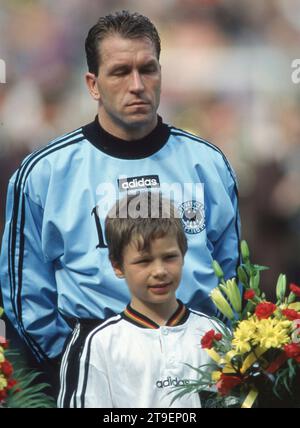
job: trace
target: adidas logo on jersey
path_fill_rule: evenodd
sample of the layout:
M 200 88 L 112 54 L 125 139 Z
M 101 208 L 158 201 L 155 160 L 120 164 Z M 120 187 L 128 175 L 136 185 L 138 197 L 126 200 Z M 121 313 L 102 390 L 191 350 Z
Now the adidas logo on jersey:
M 189 384 L 189 380 L 185 379 L 181 380 L 177 377 L 173 379 L 169 376 L 167 379 L 163 380 L 158 380 L 156 383 L 156 387 L 159 388 L 164 388 L 174 386 L 181 386 Z
M 146 188 L 156 188 L 160 187 L 160 183 L 158 175 L 151 175 L 147 176 L 144 176 L 130 177 L 122 179 L 118 179 L 118 182 L 119 190 L 122 191 L 132 190 Z

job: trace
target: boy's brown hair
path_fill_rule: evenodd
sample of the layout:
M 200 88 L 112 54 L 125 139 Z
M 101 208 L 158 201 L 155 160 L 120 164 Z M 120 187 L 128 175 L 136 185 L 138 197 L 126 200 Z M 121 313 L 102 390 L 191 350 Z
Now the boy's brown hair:
M 123 262 L 123 252 L 125 247 L 136 238 L 139 251 L 149 251 L 151 243 L 154 239 L 161 238 L 170 234 L 176 238 L 183 257 L 187 250 L 187 239 L 180 219 L 177 211 L 171 201 L 162 197 L 161 193 L 144 191 L 139 194 L 129 195 L 118 201 L 109 212 L 105 220 L 105 235 L 108 248 L 110 261 L 122 267 Z

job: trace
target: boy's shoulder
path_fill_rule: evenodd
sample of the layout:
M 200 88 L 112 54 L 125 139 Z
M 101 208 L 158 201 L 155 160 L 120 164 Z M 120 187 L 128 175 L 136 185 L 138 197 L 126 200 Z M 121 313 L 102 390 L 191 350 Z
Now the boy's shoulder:
M 199 325 L 199 324 L 205 329 L 211 329 L 215 327 L 216 323 L 213 318 L 199 311 L 193 310 L 195 309 L 187 308 L 189 309 L 191 321 Z
M 103 336 L 107 334 L 107 333 L 111 334 L 114 331 L 120 328 L 121 325 L 123 320 L 122 314 L 121 313 L 119 314 L 110 316 L 106 318 L 96 327 L 90 331 L 87 337 L 87 338 L 91 339 L 98 336 Z
M 193 309 L 188 306 L 187 307 L 187 308 L 191 314 L 193 314 L 192 316 L 197 318 L 198 317 L 202 317 L 209 320 L 212 320 L 212 318 L 208 315 L 200 311 Z

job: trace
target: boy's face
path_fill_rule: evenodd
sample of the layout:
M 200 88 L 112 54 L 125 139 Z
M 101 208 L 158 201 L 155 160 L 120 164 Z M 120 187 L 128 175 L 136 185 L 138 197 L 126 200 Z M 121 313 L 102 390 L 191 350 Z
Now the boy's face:
M 167 303 L 175 299 L 175 292 L 179 285 L 181 277 L 183 262 L 183 257 L 177 242 L 176 238 L 170 235 L 166 235 L 165 237 L 154 239 L 151 243 L 149 251 L 139 251 L 136 239 L 125 247 L 123 254 L 123 267 L 113 266 L 117 277 L 125 278 L 132 296 L 131 302 L 133 306 L 140 307 L 149 304 L 156 304 Z

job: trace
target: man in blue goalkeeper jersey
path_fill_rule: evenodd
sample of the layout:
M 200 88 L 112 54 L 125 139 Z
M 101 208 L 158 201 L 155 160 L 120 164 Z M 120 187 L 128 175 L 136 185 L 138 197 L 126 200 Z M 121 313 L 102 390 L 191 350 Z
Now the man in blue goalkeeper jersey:
M 213 259 L 219 260 L 226 277 L 235 276 L 239 255 L 239 221 L 237 191 L 234 173 L 225 157 L 218 148 L 200 138 L 164 123 L 161 117 L 157 115 L 161 92 L 160 40 L 154 25 L 144 16 L 123 11 L 100 18 L 97 24 L 90 29 L 86 41 L 87 68 L 86 81 L 91 97 L 97 101 L 98 113 L 93 122 L 55 140 L 26 158 L 9 182 L 6 222 L 1 255 L 1 285 L 6 314 L 32 352 L 38 360 L 51 362 L 59 359 L 64 346 L 73 346 L 80 335 L 84 334 L 108 316 L 122 311 L 129 301 L 129 295 L 124 280 L 115 278 L 108 259 L 107 248 L 103 233 L 103 223 L 107 213 L 116 200 L 128 192 L 137 192 L 143 190 L 159 190 L 167 197 L 172 199 L 181 215 L 189 246 L 182 277 L 183 286 L 178 289 L 178 298 L 193 309 L 212 314 L 213 310 L 208 294 L 218 283 L 211 266 Z

